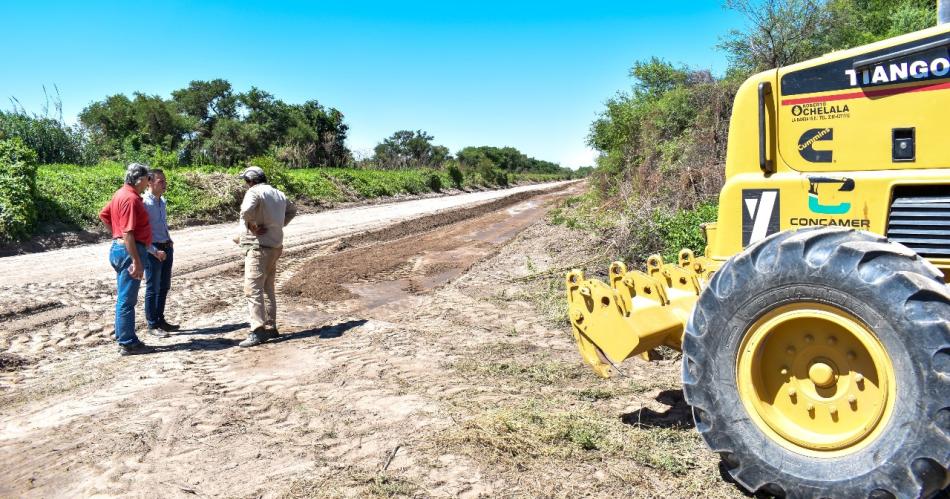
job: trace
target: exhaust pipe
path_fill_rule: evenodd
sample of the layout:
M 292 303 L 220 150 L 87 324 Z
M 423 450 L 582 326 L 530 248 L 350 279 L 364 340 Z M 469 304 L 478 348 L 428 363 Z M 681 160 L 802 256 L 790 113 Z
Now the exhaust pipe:
M 937 0 L 937 17 L 939 25 L 950 23 L 950 0 Z

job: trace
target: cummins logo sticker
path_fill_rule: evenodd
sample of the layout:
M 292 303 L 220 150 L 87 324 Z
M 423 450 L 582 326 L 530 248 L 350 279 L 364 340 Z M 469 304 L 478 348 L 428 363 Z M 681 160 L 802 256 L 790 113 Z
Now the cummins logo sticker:
M 747 189 L 742 191 L 743 208 L 742 225 L 743 248 L 757 242 L 780 230 L 780 216 L 779 191 L 772 189 Z
M 809 129 L 800 137 L 798 148 L 800 155 L 807 161 L 815 163 L 830 163 L 833 159 L 833 155 L 832 151 L 820 150 L 814 150 L 815 143 L 821 141 L 829 141 L 833 140 L 833 128 L 820 128 L 818 129 Z

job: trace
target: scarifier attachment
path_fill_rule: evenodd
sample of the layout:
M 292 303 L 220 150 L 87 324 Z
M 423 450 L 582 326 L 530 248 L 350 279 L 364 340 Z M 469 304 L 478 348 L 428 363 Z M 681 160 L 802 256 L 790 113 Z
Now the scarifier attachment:
M 598 375 L 606 378 L 613 374 L 613 365 L 638 354 L 648 361 L 653 349 L 663 345 L 680 350 L 684 328 L 699 295 L 712 272 L 713 262 L 705 257 L 697 258 L 688 248 L 680 251 L 678 264 L 664 264 L 661 256 L 653 255 L 648 258 L 646 272 L 628 270 L 623 262 L 612 262 L 608 273 L 609 285 L 596 279 L 585 280 L 582 270 L 574 270 L 566 275 L 567 294 L 572 331 L 582 357 L 590 364 Z

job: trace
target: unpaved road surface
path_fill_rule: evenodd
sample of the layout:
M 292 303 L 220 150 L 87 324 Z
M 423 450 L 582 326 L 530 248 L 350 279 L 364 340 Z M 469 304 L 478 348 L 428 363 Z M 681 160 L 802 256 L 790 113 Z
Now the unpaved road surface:
M 264 497 L 695 496 L 735 497 L 739 491 L 719 478 L 716 456 L 705 450 L 694 430 L 678 384 L 678 360 L 626 365 L 626 377 L 599 381 L 579 360 L 563 318 L 561 282 L 564 268 L 592 259 L 600 244 L 579 232 L 546 223 L 545 214 L 560 200 L 583 188 L 575 183 L 561 189 L 393 224 L 407 204 L 356 209 L 377 211 L 372 215 L 311 214 L 338 229 L 333 237 L 309 233 L 324 227 L 308 217 L 294 222 L 278 277 L 280 338 L 253 349 L 236 347 L 247 331 L 239 265 L 226 246 L 213 246 L 230 228 L 192 229 L 175 235 L 182 271 L 173 280 L 168 311 L 185 329 L 167 339 L 145 339 L 158 350 L 145 356 L 119 357 L 110 341 L 114 292 L 111 276 L 92 263 L 69 260 L 90 248 L 63 250 L 45 255 L 37 282 L 22 276 L 34 269 L 1 261 L 3 277 L 0 318 L 0 497 L 72 497 L 96 495 L 134 497 Z M 49 277 L 70 276 L 68 285 Z M 93 253 L 104 261 L 103 247 Z
M 333 210 L 298 216 L 285 231 L 285 247 L 289 249 L 345 235 L 373 229 L 425 214 L 486 202 L 518 193 L 542 190 L 561 183 L 519 186 L 509 189 L 467 193 L 453 196 L 437 197 Z M 107 242 L 59 250 L 0 258 L 0 283 L 5 286 L 42 285 L 85 280 L 91 277 L 115 278 L 108 261 L 108 248 L 111 243 Z M 206 267 L 236 254 L 232 238 L 237 230 L 236 213 L 234 223 L 194 227 L 171 232 L 176 245 L 175 268 L 192 270 L 196 267 Z

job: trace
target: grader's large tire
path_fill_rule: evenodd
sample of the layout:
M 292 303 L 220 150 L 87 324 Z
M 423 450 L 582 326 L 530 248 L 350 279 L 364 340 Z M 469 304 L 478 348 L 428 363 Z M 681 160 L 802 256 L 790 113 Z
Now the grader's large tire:
M 683 346 L 683 371 L 685 399 L 692 405 L 697 428 L 734 479 L 750 491 L 790 497 L 929 497 L 947 486 L 950 455 L 950 292 L 939 271 L 910 250 L 871 233 L 834 229 L 778 233 L 734 257 L 718 271 L 702 294 L 687 326 Z

